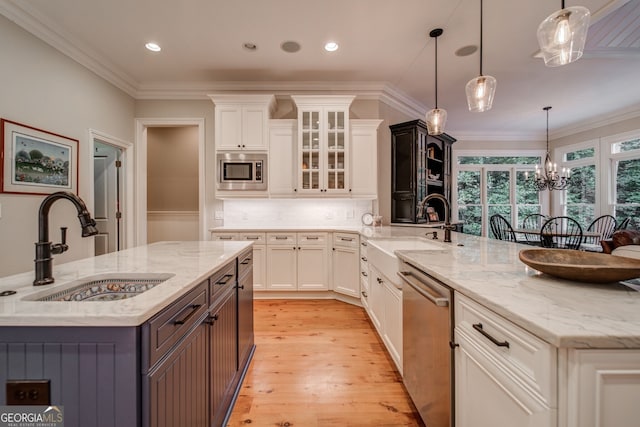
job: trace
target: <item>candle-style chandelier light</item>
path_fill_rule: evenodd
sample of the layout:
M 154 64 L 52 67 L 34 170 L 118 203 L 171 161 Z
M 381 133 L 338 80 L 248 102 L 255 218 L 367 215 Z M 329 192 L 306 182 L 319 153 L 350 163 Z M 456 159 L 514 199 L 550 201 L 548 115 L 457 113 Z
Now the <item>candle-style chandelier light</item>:
M 551 191 L 556 190 L 562 190 L 566 189 L 570 181 L 570 170 L 567 168 L 563 168 L 559 174 L 557 170 L 557 164 L 552 162 L 549 150 L 549 111 L 552 107 L 548 106 L 543 108 L 546 113 L 546 155 L 544 163 L 541 167 L 536 164 L 534 180 L 533 183 L 538 191 L 543 191 L 547 189 Z

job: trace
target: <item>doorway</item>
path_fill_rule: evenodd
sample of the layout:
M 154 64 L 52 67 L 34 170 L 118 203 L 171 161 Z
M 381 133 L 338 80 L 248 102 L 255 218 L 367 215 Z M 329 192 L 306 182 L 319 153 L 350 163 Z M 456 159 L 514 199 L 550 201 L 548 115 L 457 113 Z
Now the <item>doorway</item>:
M 99 233 L 94 239 L 94 252 L 96 256 L 124 249 L 133 246 L 133 223 L 132 219 L 133 199 L 133 144 L 95 130 L 89 130 L 93 160 L 90 164 L 90 174 L 94 177 L 89 207 L 93 207 L 92 213 L 96 221 Z

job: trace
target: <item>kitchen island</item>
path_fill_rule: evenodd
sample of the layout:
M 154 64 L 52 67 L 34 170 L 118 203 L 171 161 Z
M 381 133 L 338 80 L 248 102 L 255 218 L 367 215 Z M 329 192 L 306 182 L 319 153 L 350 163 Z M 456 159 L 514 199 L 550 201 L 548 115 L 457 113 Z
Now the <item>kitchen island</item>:
M 27 379 L 45 382 L 46 393 L 37 393 L 48 404 L 63 405 L 66 425 L 99 426 L 156 426 L 162 418 L 172 425 L 206 426 L 222 425 L 253 354 L 252 263 L 251 242 L 161 242 L 105 255 L 76 261 L 54 267 L 55 284 L 44 287 L 32 287 L 33 273 L 26 273 L 0 279 L 0 292 L 11 294 L 0 298 L 0 401 L 24 405 L 37 404 Z M 164 273 L 167 280 L 133 297 L 111 301 L 35 301 L 40 297 L 63 290 L 79 278 L 109 275 L 134 277 Z M 5 390 L 6 382 L 14 392 Z

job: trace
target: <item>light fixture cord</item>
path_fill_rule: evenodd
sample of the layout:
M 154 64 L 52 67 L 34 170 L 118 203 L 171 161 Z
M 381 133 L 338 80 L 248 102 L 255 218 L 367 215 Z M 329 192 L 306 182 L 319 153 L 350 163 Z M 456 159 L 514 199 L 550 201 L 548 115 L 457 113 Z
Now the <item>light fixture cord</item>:
M 565 0 L 561 0 L 561 9 L 565 9 Z
M 438 41 L 438 36 L 436 36 L 435 39 L 435 109 L 439 108 L 438 107 L 438 52 L 438 44 L 437 39 Z
M 546 108 L 546 147 L 547 155 L 549 152 L 549 108 Z
M 483 0 L 480 0 L 480 76 L 484 75 L 483 74 L 482 69 L 483 71 Z

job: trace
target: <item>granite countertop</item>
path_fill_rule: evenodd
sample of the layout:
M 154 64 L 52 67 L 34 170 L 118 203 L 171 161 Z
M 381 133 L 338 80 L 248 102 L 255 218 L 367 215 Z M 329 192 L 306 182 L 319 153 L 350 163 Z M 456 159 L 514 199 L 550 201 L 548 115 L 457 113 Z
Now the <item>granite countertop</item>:
M 456 291 L 469 297 L 556 347 L 579 348 L 640 348 L 640 292 L 620 284 L 598 284 L 582 283 L 560 279 L 535 271 L 521 262 L 518 257 L 520 250 L 532 248 L 524 245 L 456 233 L 452 233 L 452 243 L 435 242 L 443 247 L 445 251 L 395 251 L 398 258 L 410 263 L 450 286 Z
M 0 326 L 136 326 L 140 325 L 211 275 L 250 246 L 250 242 L 195 241 L 191 242 L 161 242 L 62 264 L 53 266 L 54 285 L 32 286 L 34 272 L 18 274 L 0 279 L 0 291 L 15 290 L 15 295 L 0 297 Z M 52 292 L 77 279 L 107 273 L 170 273 L 174 276 L 151 289 L 134 297 L 115 301 L 53 302 L 29 301 L 23 300 L 44 292 Z

